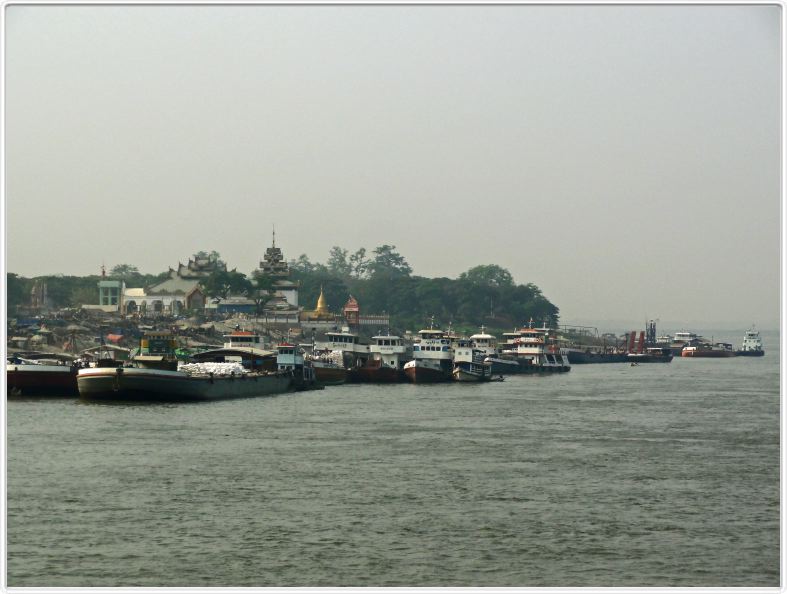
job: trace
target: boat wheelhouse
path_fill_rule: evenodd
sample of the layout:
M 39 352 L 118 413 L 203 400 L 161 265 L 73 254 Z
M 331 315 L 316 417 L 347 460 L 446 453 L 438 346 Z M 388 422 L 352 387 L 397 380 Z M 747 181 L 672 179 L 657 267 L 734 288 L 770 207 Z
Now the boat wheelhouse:
M 762 341 L 759 332 L 752 328 L 750 330 L 746 331 L 741 348 L 735 352 L 739 356 L 760 356 L 764 355 L 764 351 L 762 347 Z
M 493 356 L 497 355 L 497 341 L 494 336 L 485 332 L 485 327 L 481 326 L 479 333 L 471 335 L 469 339 L 472 343 L 474 348 L 482 352 L 487 356 Z
M 312 365 L 308 362 L 300 348 L 296 345 L 284 342 L 277 345 L 277 355 L 276 357 L 277 369 L 280 373 L 290 373 L 293 380 L 292 385 L 294 389 L 299 390 L 310 388 L 316 383 L 315 371 Z
M 274 371 L 277 367 L 276 358 L 276 351 L 269 350 L 264 348 L 264 342 L 258 333 L 244 330 L 237 329 L 224 336 L 223 347 L 205 350 L 192 355 L 192 359 L 199 362 L 237 362 L 243 365 L 246 369 Z
M 369 345 L 361 342 L 358 334 L 350 332 L 348 327 L 343 327 L 341 331 L 325 332 L 325 341 L 319 341 L 314 343 L 314 353 L 340 353 L 343 362 L 342 367 L 354 367 L 362 365 L 369 358 Z

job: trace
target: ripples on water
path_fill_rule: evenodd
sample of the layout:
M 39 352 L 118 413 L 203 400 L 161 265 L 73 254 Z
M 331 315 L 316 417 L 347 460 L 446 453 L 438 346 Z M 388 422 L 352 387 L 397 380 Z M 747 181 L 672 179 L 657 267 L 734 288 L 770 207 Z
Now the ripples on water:
M 394 386 L 349 385 L 275 397 L 177 405 L 93 404 L 71 399 L 26 399 L 8 401 L 8 586 L 779 586 L 779 359 L 774 349 L 761 359 L 677 360 L 668 365 L 584 365 L 555 377 L 509 377 L 505 382 L 482 385 Z

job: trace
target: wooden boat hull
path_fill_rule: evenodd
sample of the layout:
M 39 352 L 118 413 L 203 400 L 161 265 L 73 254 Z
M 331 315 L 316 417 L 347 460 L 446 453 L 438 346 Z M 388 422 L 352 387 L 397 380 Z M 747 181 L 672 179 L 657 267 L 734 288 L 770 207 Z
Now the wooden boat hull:
M 453 376 L 455 381 L 462 382 L 476 382 L 489 381 L 491 376 L 486 372 L 481 373 L 470 371 L 458 367 L 454 369 Z
M 402 370 L 387 366 L 365 366 L 352 369 L 348 371 L 348 381 L 360 383 L 400 383 L 408 380 Z
M 11 396 L 15 395 L 28 396 L 34 395 L 43 396 L 78 396 L 77 375 L 78 368 L 69 366 L 51 365 L 18 365 L 12 364 L 7 366 L 6 373 L 7 394 Z
M 437 383 L 453 381 L 452 371 L 446 370 L 440 367 L 425 366 L 417 363 L 413 365 L 409 363 L 405 365 L 404 372 L 405 376 L 413 383 Z
M 197 401 L 262 396 L 277 394 L 288 391 L 292 384 L 292 376 L 288 374 L 244 374 L 232 377 L 189 376 L 181 372 L 150 369 L 128 368 L 106 369 L 93 368 L 80 370 L 77 376 L 77 382 L 80 396 L 90 399 L 105 400 Z
M 346 369 L 339 367 L 323 367 L 313 366 L 315 377 L 318 384 L 327 385 L 340 385 L 346 383 L 348 374 Z

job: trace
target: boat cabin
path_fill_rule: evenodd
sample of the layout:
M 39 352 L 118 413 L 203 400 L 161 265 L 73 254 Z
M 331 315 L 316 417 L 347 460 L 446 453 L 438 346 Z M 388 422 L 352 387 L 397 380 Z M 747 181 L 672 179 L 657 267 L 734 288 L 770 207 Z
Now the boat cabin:
M 224 348 L 236 348 L 241 347 L 254 348 L 262 350 L 264 347 L 262 339 L 258 334 L 249 331 L 237 330 L 223 337 L 225 339 Z
M 304 355 L 296 345 L 288 343 L 280 343 L 277 347 L 277 356 L 276 358 L 278 370 L 282 371 L 298 369 L 303 367 L 304 363 Z
M 132 359 L 137 366 L 146 368 L 168 370 L 173 370 L 177 369 L 177 361 L 175 350 L 177 347 L 177 341 L 175 337 L 171 332 L 165 331 L 151 331 L 145 333 L 140 341 L 140 349 L 139 354 Z

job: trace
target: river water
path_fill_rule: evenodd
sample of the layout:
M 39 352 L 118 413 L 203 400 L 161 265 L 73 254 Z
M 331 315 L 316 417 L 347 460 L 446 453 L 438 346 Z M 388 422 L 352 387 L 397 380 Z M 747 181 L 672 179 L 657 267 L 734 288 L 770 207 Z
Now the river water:
M 675 359 L 670 365 L 575 365 L 570 373 L 548 377 L 510 376 L 504 382 L 481 385 L 349 385 L 264 398 L 185 404 L 95 404 L 61 397 L 7 401 L 7 586 L 779 586 L 779 375 L 778 334 L 771 335 L 765 357 L 718 360 Z

